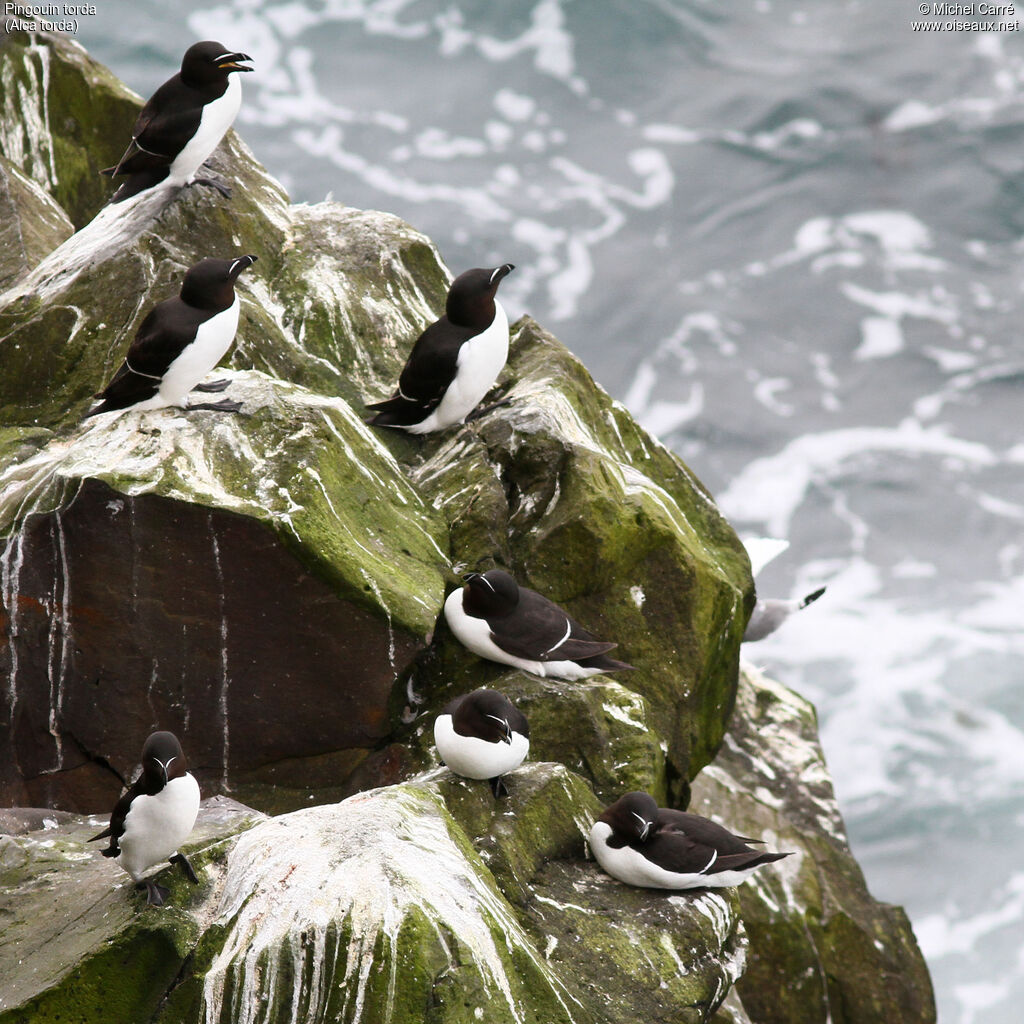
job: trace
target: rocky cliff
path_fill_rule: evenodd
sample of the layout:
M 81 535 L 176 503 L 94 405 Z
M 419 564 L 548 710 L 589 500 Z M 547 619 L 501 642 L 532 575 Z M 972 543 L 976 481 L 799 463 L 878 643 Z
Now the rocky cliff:
M 739 677 L 739 642 L 754 594 L 744 550 L 695 476 L 602 391 L 566 349 L 529 318 L 514 325 L 510 361 L 497 386 L 508 405 L 467 426 L 423 441 L 366 428 L 362 404 L 387 395 L 413 338 L 441 310 L 449 274 L 430 241 L 392 216 L 327 203 L 295 207 L 232 133 L 214 156 L 215 170 L 235 187 L 232 201 L 200 188 L 158 193 L 123 211 L 107 207 L 94 171 L 119 156 L 139 101 L 74 44 L 61 38 L 12 36 L 0 48 L 0 204 L 5 212 L 0 277 L 0 673 L 4 674 L 0 802 L 54 809 L 0 837 L 0 1024 L 16 1021 L 633 1021 L 927 1021 L 934 1018 L 928 976 L 902 913 L 872 901 L 847 847 L 807 705 L 772 683 Z M 261 257 L 241 288 L 242 320 L 224 372 L 242 414 L 169 410 L 81 420 L 152 304 L 174 293 L 184 269 L 204 255 Z M 696 809 L 797 853 L 738 890 L 673 895 L 627 890 L 585 860 L 584 837 L 601 804 L 634 787 L 684 806 L 692 790 Z M 143 739 L 157 725 L 180 734 L 205 794 L 227 794 L 277 818 L 214 801 L 192 841 L 202 885 L 175 880 L 171 910 L 138 908 L 115 866 L 82 845 L 132 774 Z M 438 612 L 459 572 L 501 565 L 619 644 L 636 671 L 579 685 L 542 681 L 481 662 L 454 642 Z M 437 768 L 429 737 L 433 712 L 452 695 L 483 684 L 501 687 L 525 709 L 534 731 L 530 762 L 511 777 L 507 804 Z

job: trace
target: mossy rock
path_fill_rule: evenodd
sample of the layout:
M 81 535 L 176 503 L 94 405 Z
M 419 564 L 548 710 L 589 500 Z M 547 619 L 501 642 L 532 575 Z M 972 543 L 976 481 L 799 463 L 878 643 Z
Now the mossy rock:
M 5 155 L 30 177 L 42 184 L 78 229 L 91 219 L 114 191 L 110 179 L 99 176 L 100 169 L 116 164 L 131 138 L 131 130 L 143 102 L 102 65 L 91 58 L 79 44 L 57 33 L 17 33 L 0 38 L 0 131 Z
M 219 886 L 232 837 L 259 822 L 260 814 L 231 800 L 217 798 L 204 802 L 196 828 L 183 848 L 200 878 L 200 886 L 192 886 L 176 868 L 167 868 L 157 877 L 171 892 L 165 908 L 150 908 L 115 861 L 100 857 L 99 846 L 87 843 L 106 823 L 100 819 L 76 819 L 15 837 L 0 835 L 0 893 L 3 897 L 0 936 L 0 975 L 4 980 L 0 1004 L 0 1023 L 5 1024 L 86 1024 L 101 1020 L 116 1024 L 132 1024 L 151 1019 L 206 927 L 205 905 Z
M 64 212 L 40 185 L 26 175 L 14 164 L 0 155 L 0 293 L 69 237 L 74 229 Z
M 0 782 L 17 799 L 88 810 L 109 797 L 114 774 L 91 791 L 73 780 L 94 776 L 97 762 L 113 764 L 123 777 L 130 766 L 118 762 L 159 725 L 186 735 L 203 787 L 221 789 L 237 771 L 240 792 L 253 801 L 278 766 L 296 779 L 306 774 L 302 803 L 323 784 L 328 799 L 346 779 L 313 772 L 318 758 L 343 756 L 352 771 L 393 730 L 388 707 L 394 681 L 428 642 L 443 598 L 446 544 L 443 523 L 421 500 L 389 455 L 346 404 L 255 373 L 229 373 L 229 393 L 244 406 L 241 415 L 163 410 L 98 417 L 0 472 L 0 532 L 7 535 L 11 588 L 19 595 L 7 630 L 11 641 L 0 660 L 11 678 L 13 738 L 18 755 L 0 768 Z M 125 708 L 118 716 L 96 715 L 97 702 Z
M 751 941 L 747 969 L 737 988 L 744 1006 L 758 1024 L 827 1024 L 877 1024 L 894 1021 L 930 1024 L 935 1020 L 934 998 L 927 969 L 902 909 L 877 902 L 869 895 L 861 870 L 851 854 L 818 738 L 815 711 L 807 701 L 747 666 L 744 673 L 728 742 L 694 782 L 691 810 L 710 816 L 740 834 L 764 838 L 772 849 L 795 851 L 792 856 L 758 872 L 739 889 L 743 919 Z
M 526 318 L 513 331 L 512 355 L 498 388 L 510 404 L 447 436 L 428 440 L 417 454 L 402 455 L 426 498 L 448 520 L 455 570 L 505 566 L 521 581 L 561 605 L 598 637 L 619 642 L 615 655 L 638 669 L 617 679 L 645 699 L 653 729 L 667 742 L 675 798 L 681 800 L 686 782 L 714 755 L 734 700 L 740 638 L 754 597 L 746 552 L 702 486 L 676 457 L 648 435 L 596 385 L 583 366 L 556 339 Z M 428 693 L 440 688 L 461 692 L 484 684 L 494 670 L 436 648 L 418 674 Z M 456 642 L 441 629 L 435 646 Z

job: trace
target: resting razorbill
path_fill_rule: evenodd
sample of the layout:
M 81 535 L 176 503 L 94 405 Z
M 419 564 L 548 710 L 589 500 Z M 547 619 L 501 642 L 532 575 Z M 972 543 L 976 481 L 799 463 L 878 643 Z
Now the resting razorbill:
M 445 601 L 444 615 L 453 633 L 468 649 L 487 659 L 516 667 L 540 676 L 574 680 L 634 667 L 606 656 L 618 644 L 597 640 L 557 605 L 531 589 L 519 586 L 511 574 L 497 569 L 482 573 L 471 573 L 464 577 L 465 586 L 452 592 Z
M 668 889 L 733 886 L 745 880 L 758 866 L 785 858 L 790 853 L 771 853 L 750 849 L 747 844 L 760 841 L 737 836 L 707 818 L 691 813 L 659 808 L 652 797 L 643 792 L 633 792 L 625 795 L 606 809 L 591 828 L 590 846 L 600 866 L 611 876 L 632 886 Z
M 501 777 L 518 767 L 527 755 L 529 748 L 529 727 L 526 717 L 500 692 L 488 689 L 480 689 L 450 701 L 436 717 L 434 727 L 435 744 L 441 758 L 452 772 L 471 779 L 489 779 L 495 798 L 507 792 Z

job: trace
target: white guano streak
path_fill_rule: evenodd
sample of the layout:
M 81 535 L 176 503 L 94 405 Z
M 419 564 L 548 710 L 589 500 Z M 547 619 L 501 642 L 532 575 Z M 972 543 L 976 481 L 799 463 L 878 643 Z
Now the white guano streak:
M 466 858 L 450 833 L 441 801 L 435 794 L 406 787 L 362 793 L 337 805 L 313 808 L 276 818 L 241 836 L 231 855 L 216 922 L 229 928 L 226 943 L 206 974 L 204 993 L 204 1024 L 269 1024 L 282 967 L 294 971 L 294 991 L 309 995 L 304 1020 L 320 1020 L 334 991 L 343 994 L 342 1016 L 353 1023 L 368 1022 L 366 1001 L 371 974 L 383 967 L 389 979 L 387 1007 L 373 1006 L 375 1024 L 391 1018 L 396 976 L 399 933 L 409 914 L 418 911 L 434 926 L 436 939 L 448 954 L 477 967 L 486 986 L 506 1002 L 515 1021 L 525 1022 L 495 938 L 529 956 L 573 1021 L 566 999 L 571 999 L 507 906 Z M 300 933 L 307 935 L 306 947 L 287 955 L 279 952 L 287 937 L 291 946 Z M 328 950 L 328 941 L 349 931 L 348 947 Z M 374 963 L 374 949 L 384 947 L 388 964 Z M 231 1007 L 225 1007 L 226 990 L 234 991 Z M 458 953 L 448 947 L 452 935 L 460 945 Z M 293 1000 L 293 1021 L 300 1000 Z

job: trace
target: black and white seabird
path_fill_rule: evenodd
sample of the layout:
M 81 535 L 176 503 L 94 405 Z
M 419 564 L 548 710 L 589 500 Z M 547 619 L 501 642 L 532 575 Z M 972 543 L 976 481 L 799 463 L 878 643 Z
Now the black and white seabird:
M 232 73 L 253 71 L 239 62 L 252 60 L 247 54 L 230 51 L 219 42 L 203 40 L 186 50 L 179 72 L 158 88 L 140 112 L 132 132 L 132 141 L 117 164 L 100 172 L 111 177 L 128 175 L 110 200 L 116 204 L 156 185 L 183 186 L 194 182 L 210 185 L 230 196 L 230 190 L 213 179 L 197 179 L 193 176 L 212 153 L 234 121 L 241 103 L 241 83 Z
M 763 639 L 775 631 L 793 614 L 815 601 L 825 593 L 826 588 L 822 587 L 810 593 L 801 599 L 788 600 L 780 599 L 762 599 L 758 598 L 742 638 L 743 642 L 753 642 Z
M 499 691 L 480 689 L 450 701 L 436 717 L 434 725 L 435 744 L 440 756 L 449 769 L 457 774 L 470 779 L 489 779 L 495 798 L 507 792 L 501 777 L 519 766 L 527 755 L 529 748 L 529 727 L 526 717 Z
M 598 640 L 554 603 L 531 589 L 520 586 L 508 572 L 496 569 L 483 573 L 471 573 L 464 577 L 465 586 L 452 592 L 445 601 L 444 614 L 450 628 L 465 647 L 484 658 L 519 668 L 539 676 L 574 680 L 634 667 L 606 656 L 618 644 Z
M 388 400 L 366 406 L 378 413 L 369 421 L 371 425 L 398 428 L 414 434 L 431 433 L 463 422 L 476 407 L 494 383 L 508 357 L 509 335 L 507 315 L 495 296 L 499 283 L 515 268 L 510 263 L 491 269 L 472 269 L 458 276 L 451 284 L 446 301 L 446 315 L 429 326 L 417 339 L 401 374 L 396 394 Z
M 220 392 L 228 385 L 226 381 L 199 383 L 217 364 L 228 350 L 235 336 L 239 317 L 239 300 L 233 289 L 238 276 L 258 259 L 253 254 L 230 260 L 207 258 L 194 265 L 186 273 L 179 296 L 165 300 L 154 307 L 142 322 L 122 365 L 106 388 L 95 396 L 104 400 L 89 412 L 87 416 L 130 407 L 145 410 L 176 406 L 184 408 L 237 412 L 241 404 L 226 399 L 215 403 L 188 403 L 190 391 Z
M 160 731 L 149 735 L 142 752 L 142 774 L 115 805 L 108 828 L 89 841 L 110 837 L 109 847 L 102 851 L 103 856 L 117 858 L 120 865 L 132 878 L 138 890 L 147 890 L 147 903 L 159 906 L 163 904 L 168 894 L 166 889 L 143 877 L 148 870 L 166 860 L 179 866 L 192 883 L 198 884 L 198 879 L 185 856 L 177 848 L 189 835 L 196 821 L 200 804 L 200 792 L 197 782 L 187 770 L 188 764 L 179 742 L 172 732 Z
M 751 850 L 747 844 L 761 841 L 737 836 L 707 818 L 691 813 L 659 808 L 652 797 L 643 792 L 632 792 L 622 797 L 606 809 L 592 827 L 590 835 L 591 848 L 600 866 L 611 876 L 632 886 L 667 889 L 734 886 L 743 881 L 759 866 L 782 859 L 790 854 Z

